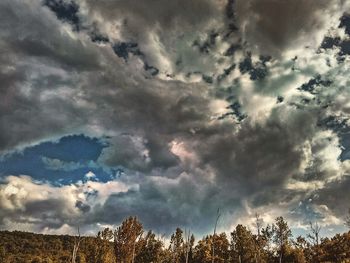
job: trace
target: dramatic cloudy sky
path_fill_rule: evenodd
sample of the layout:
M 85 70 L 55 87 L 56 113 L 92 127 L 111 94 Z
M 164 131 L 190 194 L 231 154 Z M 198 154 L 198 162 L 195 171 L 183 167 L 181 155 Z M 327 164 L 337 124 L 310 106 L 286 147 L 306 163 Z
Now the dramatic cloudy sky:
M 116 226 L 128 215 L 137 215 L 146 227 L 168 235 L 177 226 L 189 228 L 201 235 L 212 230 L 217 209 L 221 208 L 220 230 L 229 230 L 237 223 L 251 224 L 255 212 L 260 213 L 267 224 L 280 215 L 286 217 L 296 233 L 305 232 L 309 221 L 318 221 L 323 227 L 323 236 L 344 230 L 343 221 L 350 202 L 350 0 L 38 0 L 0 0 L 0 229 L 33 231 L 47 233 L 72 233 L 78 225 L 86 233 L 92 233 L 105 226 Z

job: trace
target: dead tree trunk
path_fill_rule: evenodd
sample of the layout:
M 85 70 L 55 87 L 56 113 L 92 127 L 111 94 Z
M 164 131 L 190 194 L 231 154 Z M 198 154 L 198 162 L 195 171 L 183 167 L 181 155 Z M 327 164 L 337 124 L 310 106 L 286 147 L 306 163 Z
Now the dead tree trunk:
M 187 234 L 186 229 L 185 230 L 185 238 L 186 242 L 185 247 L 186 247 L 185 256 L 185 263 L 189 263 L 188 262 L 190 247 L 190 238 L 191 240 L 190 233 L 190 229 Z
M 80 244 L 83 239 L 80 234 L 80 231 L 78 226 L 78 237 L 75 236 L 74 239 L 74 245 L 72 255 L 72 263 L 76 263 L 76 259 Z
M 216 230 L 218 221 L 221 215 L 220 212 L 219 208 L 217 211 L 217 215 L 215 223 L 213 235 L 212 246 L 212 263 L 214 263 L 215 259 L 215 242 Z

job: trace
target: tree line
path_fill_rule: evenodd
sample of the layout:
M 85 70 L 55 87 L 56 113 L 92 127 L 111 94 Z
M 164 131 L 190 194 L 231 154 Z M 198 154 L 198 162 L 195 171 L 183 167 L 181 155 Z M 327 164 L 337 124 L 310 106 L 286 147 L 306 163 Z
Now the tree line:
M 97 233 L 95 237 L 73 236 L 43 235 L 16 231 L 12 232 L 6 231 L 0 232 L 0 263 L 125 263 L 289 263 L 350 262 L 350 232 L 336 235 L 330 238 L 320 238 L 321 227 L 316 223 L 310 223 L 309 233 L 305 236 L 292 237 L 292 231 L 283 217 L 277 217 L 274 223 L 264 226 L 260 216 L 256 215 L 254 232 L 244 225 L 238 224 L 233 231 L 228 234 L 224 232 L 216 234 L 216 225 L 220 216 L 219 212 L 213 234 L 207 235 L 197 241 L 194 235 L 187 229 L 177 228 L 167 241 L 163 236 L 156 235 L 152 230 L 145 231 L 141 222 L 135 217 L 130 217 L 124 220 L 120 226 L 114 230 L 107 228 Z M 347 222 L 350 228 L 350 217 Z

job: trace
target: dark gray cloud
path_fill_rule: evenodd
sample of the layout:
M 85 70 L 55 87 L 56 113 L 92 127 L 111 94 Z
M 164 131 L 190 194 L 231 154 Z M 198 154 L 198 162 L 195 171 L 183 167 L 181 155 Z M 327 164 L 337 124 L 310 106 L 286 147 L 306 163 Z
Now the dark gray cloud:
M 217 182 L 223 187 L 222 191 L 235 192 L 237 196 L 242 196 L 251 197 L 258 195 L 261 202 L 265 199 L 264 195 L 266 194 L 266 202 L 270 202 L 269 194 L 276 189 L 284 188 L 286 184 L 291 178 L 300 176 L 300 169 L 305 158 L 303 146 L 305 142 L 309 140 L 315 135 L 316 129 L 316 116 L 308 112 L 300 111 L 290 108 L 285 110 L 289 112 L 288 117 L 288 122 L 285 118 L 284 111 L 278 110 L 270 116 L 268 120 L 262 124 L 254 123 L 247 119 L 236 133 L 229 132 L 225 134 L 215 135 L 205 140 L 205 144 L 200 143 L 198 152 L 200 153 L 203 163 L 211 165 L 216 171 L 217 177 Z
M 169 146 L 161 137 L 156 138 L 151 136 L 147 137 L 134 137 L 129 134 L 123 134 L 109 139 L 110 146 L 105 150 L 100 158 L 100 161 L 111 167 L 116 167 L 120 166 L 132 170 L 146 172 L 150 172 L 152 169 L 157 168 L 166 169 L 175 166 L 179 164 L 179 158 L 170 151 Z
M 342 9 L 342 5 L 339 1 L 293 0 L 286 0 L 282 1 L 276 0 L 255 0 L 243 1 L 237 0 L 235 6 L 240 27 L 245 37 L 253 48 L 257 48 L 260 53 L 272 55 L 280 55 L 286 48 L 298 48 L 317 45 L 320 40 L 320 30 L 322 36 L 332 23 L 332 16 L 338 17 Z
M 191 189 L 198 189 L 198 186 L 189 178 L 183 178 L 175 184 L 169 184 L 158 185 L 145 180 L 138 191 L 130 190 L 127 192 L 114 195 L 111 195 L 102 207 L 96 209 L 95 214 L 95 218 L 91 218 L 92 222 L 97 221 L 112 224 L 116 221 L 121 221 L 126 215 L 137 215 L 143 222 L 147 228 L 153 228 L 160 232 L 165 232 L 168 234 L 178 225 L 191 226 L 198 231 L 201 227 L 208 228 L 206 225 L 210 219 L 206 215 L 204 218 L 204 223 L 201 219 L 205 211 L 211 211 L 210 207 L 202 203 L 204 200 L 200 193 L 193 192 Z M 155 215 L 157 218 L 157 223 L 155 220 Z M 195 224 L 200 224 L 200 226 Z
M 78 2 L 80 2 L 87 5 L 91 12 L 96 12 L 105 17 L 111 20 L 122 20 L 131 33 L 142 32 L 146 28 L 162 27 L 164 30 L 179 26 L 186 26 L 188 27 L 205 22 L 209 18 L 218 13 L 217 5 L 215 5 L 215 1 L 207 0 L 203 1 L 197 0 L 192 1 L 178 0 L 170 2 L 164 0 L 148 1 L 142 1 L 142 2 L 134 0 L 128 1 L 108 1 L 103 0 L 98 2 L 89 0 L 83 0 Z M 143 29 L 139 27 L 142 23 Z
M 0 60 L 4 61 L 1 68 L 1 95 L 0 136 L 0 150 L 7 150 L 23 142 L 30 143 L 36 140 L 60 134 L 85 122 L 81 109 L 74 102 L 74 98 L 68 98 L 62 93 L 58 96 L 49 96 L 60 92 L 61 88 L 66 87 L 66 92 L 70 93 L 78 84 L 78 79 L 74 72 L 82 72 L 100 68 L 96 51 L 88 47 L 83 48 L 82 42 L 69 36 L 54 17 L 48 10 L 43 9 L 38 1 L 26 4 L 15 1 L 1 1 L 0 27 L 1 45 L 2 49 L 8 52 L 0 54 Z
M 350 186 L 349 173 L 348 169 L 346 176 L 340 180 L 336 180 L 332 183 L 328 184 L 326 188 L 316 192 L 313 201 L 314 204 L 321 205 L 325 206 L 331 210 L 341 221 L 345 219 L 349 206 L 350 200 L 349 195 L 346 194 Z

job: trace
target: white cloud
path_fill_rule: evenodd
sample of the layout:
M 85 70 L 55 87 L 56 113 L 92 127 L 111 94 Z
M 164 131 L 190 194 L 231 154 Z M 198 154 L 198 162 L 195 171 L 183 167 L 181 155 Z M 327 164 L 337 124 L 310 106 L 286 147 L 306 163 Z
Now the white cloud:
M 22 175 L 23 176 L 8 176 L 4 178 L 4 182 L 0 186 L 0 198 L 1 216 L 2 224 L 14 230 L 18 223 L 22 224 L 24 228 L 27 226 L 26 230 L 50 232 L 50 231 L 63 233 L 62 231 L 71 229 L 84 215 L 77 204 L 80 202 L 86 206 L 92 207 L 96 205 L 103 205 L 107 198 L 112 194 L 125 192 L 130 188 L 121 182 L 111 181 L 106 183 L 89 181 L 69 185 L 55 186 L 48 183 L 34 181 L 31 177 Z
M 89 171 L 89 172 L 85 174 L 85 177 L 89 180 L 95 178 L 96 176 L 93 172 Z

